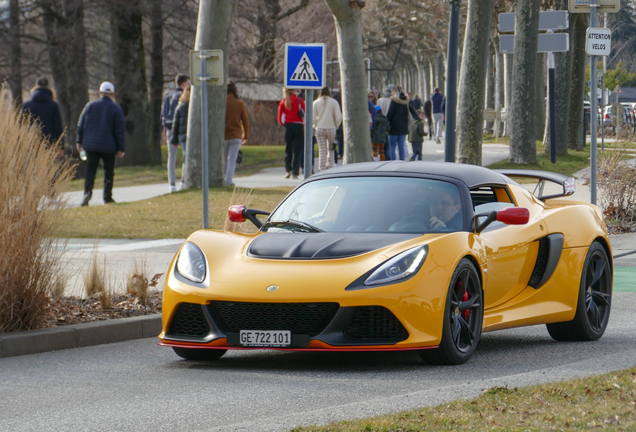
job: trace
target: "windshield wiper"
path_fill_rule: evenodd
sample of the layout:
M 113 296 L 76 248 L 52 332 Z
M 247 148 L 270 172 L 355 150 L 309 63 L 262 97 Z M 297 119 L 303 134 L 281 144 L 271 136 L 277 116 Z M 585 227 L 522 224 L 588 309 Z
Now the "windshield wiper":
M 263 227 L 264 228 L 271 226 L 282 227 L 288 226 L 294 228 L 300 228 L 309 232 L 323 232 L 325 231 L 308 223 L 296 220 L 290 219 L 285 221 L 271 221 L 264 224 Z

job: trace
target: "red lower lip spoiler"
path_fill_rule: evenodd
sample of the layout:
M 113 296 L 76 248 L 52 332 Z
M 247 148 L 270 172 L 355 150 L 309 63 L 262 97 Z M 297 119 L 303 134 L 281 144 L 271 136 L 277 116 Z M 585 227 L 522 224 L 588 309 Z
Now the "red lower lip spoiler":
M 344 352 L 367 351 L 404 351 L 439 348 L 437 346 L 415 347 L 383 348 L 287 348 L 265 347 L 237 347 L 229 346 L 231 347 L 215 346 L 203 346 L 197 347 L 197 346 L 174 343 L 159 342 L 158 345 L 178 348 L 211 349 L 238 350 L 263 350 L 296 351 L 330 352 Z

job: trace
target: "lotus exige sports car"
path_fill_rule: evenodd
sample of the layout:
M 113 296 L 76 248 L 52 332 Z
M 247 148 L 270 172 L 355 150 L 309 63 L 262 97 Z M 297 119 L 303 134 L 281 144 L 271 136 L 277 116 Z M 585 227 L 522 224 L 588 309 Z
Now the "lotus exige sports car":
M 290 193 L 271 214 L 238 206 L 229 207 L 231 221 L 251 221 L 260 229 L 255 235 L 202 229 L 188 237 L 169 268 L 164 294 L 161 345 L 172 347 L 179 356 L 188 359 L 218 359 L 229 349 L 342 350 L 417 350 L 425 362 L 436 364 L 462 364 L 475 352 L 482 332 L 545 323 L 551 336 L 558 341 L 592 341 L 602 337 L 609 320 L 613 279 L 613 262 L 608 235 L 601 211 L 594 205 L 561 198 L 574 193 L 574 179 L 548 172 L 513 170 L 497 172 L 481 167 L 461 164 L 393 161 L 354 164 L 330 169 L 310 177 Z M 534 194 L 510 178 L 533 177 L 538 183 Z M 557 183 L 558 193 L 543 195 L 545 182 Z M 269 215 L 263 223 L 257 216 L 262 214 Z

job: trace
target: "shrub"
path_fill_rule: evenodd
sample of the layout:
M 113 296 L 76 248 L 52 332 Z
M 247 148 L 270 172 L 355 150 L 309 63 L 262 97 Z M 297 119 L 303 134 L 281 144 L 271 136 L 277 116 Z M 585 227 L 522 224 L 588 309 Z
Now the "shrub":
M 72 166 L 56 160 L 56 151 L 49 149 L 39 127 L 22 118 L 17 107 L 13 106 L 4 85 L 0 91 L 0 292 L 0 332 L 9 332 L 39 328 L 47 311 L 50 295 L 59 288 L 59 259 L 63 251 L 56 238 L 57 231 L 63 222 L 60 210 L 64 207 L 59 197 L 72 177 Z
M 636 168 L 632 165 L 624 161 L 626 156 L 623 152 L 617 151 L 607 158 L 599 160 L 598 169 L 597 185 L 599 192 L 598 204 L 603 210 L 605 216 L 608 220 L 622 224 L 629 224 L 633 222 L 636 210 Z

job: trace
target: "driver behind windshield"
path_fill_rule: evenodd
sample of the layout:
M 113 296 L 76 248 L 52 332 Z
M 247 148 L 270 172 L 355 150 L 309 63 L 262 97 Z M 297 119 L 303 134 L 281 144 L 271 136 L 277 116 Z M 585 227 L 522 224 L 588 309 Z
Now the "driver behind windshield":
M 432 230 L 460 229 L 462 225 L 461 203 L 459 194 L 456 188 L 435 187 L 430 202 L 430 214 L 429 225 Z

